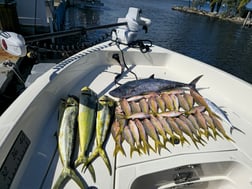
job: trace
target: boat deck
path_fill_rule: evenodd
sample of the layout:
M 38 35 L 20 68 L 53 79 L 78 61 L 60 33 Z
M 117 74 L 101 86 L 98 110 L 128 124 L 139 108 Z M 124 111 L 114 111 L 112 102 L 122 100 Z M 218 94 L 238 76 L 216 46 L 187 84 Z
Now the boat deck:
M 126 152 L 126 157 L 119 153 L 117 157 L 113 157 L 114 143 L 111 135 L 106 144 L 106 152 L 109 157 L 112 169 L 111 177 L 102 159 L 98 157 L 93 163 L 96 174 L 96 182 L 93 182 L 89 172 L 81 173 L 81 166 L 77 167 L 77 172 L 83 179 L 87 186 L 94 188 L 130 188 L 134 189 L 139 187 L 164 189 L 177 187 L 198 188 L 251 188 L 251 182 L 252 152 L 247 140 L 252 134 L 252 119 L 249 112 L 241 104 L 251 104 L 246 100 L 252 93 L 249 85 L 225 73 L 189 58 L 171 52 L 158 47 L 153 47 L 153 53 L 140 54 L 134 49 L 125 50 L 125 59 L 130 70 L 134 72 L 139 78 L 147 78 L 154 73 L 155 77 L 188 83 L 196 77 L 203 74 L 197 85 L 198 89 L 203 96 L 211 100 L 223 108 L 227 113 L 231 122 L 244 131 L 246 135 L 234 130 L 232 136 L 229 132 L 228 126 L 224 124 L 226 131 L 236 143 L 234 143 L 220 138 L 216 141 L 210 138 L 205 146 L 199 146 L 199 150 L 192 144 L 167 146 L 170 151 L 162 150 L 159 155 L 152 152 L 148 155 L 139 155 L 135 153 L 130 157 L 129 146 L 126 142 L 122 143 Z M 117 52 L 114 47 L 104 46 L 95 46 L 90 50 L 84 51 L 58 64 L 29 86 L 24 92 L 5 113 L 0 119 L 1 129 L 1 140 L 6 144 L 12 144 L 20 131 L 7 127 L 16 121 L 16 128 L 20 127 L 30 141 L 27 151 L 12 183 L 12 188 L 51 188 L 60 174 L 62 167 L 57 150 L 58 106 L 61 98 L 65 98 L 69 95 L 79 96 L 82 87 L 88 86 L 100 96 L 107 93 L 115 87 L 114 78 L 121 71 L 121 67 L 111 56 Z M 123 83 L 135 79 L 132 73 L 125 71 L 122 79 L 118 82 Z M 72 179 L 65 183 L 64 188 L 77 188 L 76 184 Z M 1 154 L 7 154 L 9 149 L 4 147 L 0 155 L 0 159 L 4 159 Z M 13 105 L 23 103 L 23 106 L 18 108 Z M 246 91 L 241 98 L 239 91 Z M 12 115 L 12 120 L 4 119 Z M 5 133 L 10 133 L 8 139 Z M 13 112 L 17 115 L 13 117 Z M 78 141 L 76 146 L 78 150 Z

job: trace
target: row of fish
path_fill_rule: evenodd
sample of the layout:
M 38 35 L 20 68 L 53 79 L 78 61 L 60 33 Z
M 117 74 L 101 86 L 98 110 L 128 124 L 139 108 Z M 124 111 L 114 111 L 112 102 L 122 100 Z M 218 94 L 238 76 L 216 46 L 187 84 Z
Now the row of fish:
M 74 96 L 69 96 L 66 101 L 62 101 L 60 105 L 59 118 L 58 146 L 60 159 L 63 165 L 63 169 L 55 184 L 53 188 L 59 188 L 65 180 L 69 177 L 73 179 L 77 183 L 80 188 L 85 188 L 85 184 L 83 178 L 80 178 L 76 172 L 75 168 L 83 163 L 82 171 L 86 167 L 90 172 L 95 182 L 96 180 L 95 172 L 92 164 L 93 160 L 99 156 L 101 156 L 108 169 L 110 174 L 112 171 L 110 163 L 106 153 L 104 150 L 104 142 L 110 130 L 110 126 L 113 119 L 114 111 L 114 100 L 105 95 L 98 98 L 96 93 L 87 87 L 82 87 L 81 94 L 79 99 Z M 79 150 L 77 159 L 73 162 L 74 147 L 76 146 L 75 141 L 76 134 L 78 129 L 79 137 Z M 88 151 L 95 130 L 96 133 L 95 138 L 96 144 L 95 148 L 89 156 Z
M 189 144 L 188 136 L 198 149 L 198 144 L 205 145 L 210 136 L 215 140 L 219 137 L 235 142 L 228 136 L 223 127 L 222 122 L 226 122 L 230 127 L 231 133 L 233 129 L 244 132 L 231 124 L 226 115 L 218 106 L 211 101 L 202 97 L 196 89 L 196 83 L 203 76 L 199 76 L 188 84 L 168 80 L 156 79 L 152 76 L 150 78 L 128 82 L 111 91 L 109 94 L 119 98 L 119 102 L 116 108 L 115 119 L 112 126 L 112 134 L 115 141 L 115 145 L 114 156 L 119 152 L 126 156 L 122 143 L 125 141 L 130 145 L 130 157 L 134 151 L 140 153 L 149 153 L 150 148 L 154 152 L 160 152 L 161 147 L 167 149 L 167 141 L 173 145 L 180 142 L 183 146 L 185 142 Z M 150 145 L 149 138 L 154 141 L 154 147 Z M 204 140 L 203 136 L 207 137 Z
M 215 141 L 219 135 L 220 139 L 224 137 L 229 140 L 233 141 L 227 134 L 222 125 L 220 118 L 208 107 L 197 103 L 194 101 L 199 101 L 198 97 L 191 91 L 192 95 L 184 91 L 182 95 L 180 89 L 178 94 L 174 95 L 179 91 L 175 90 L 168 93 L 165 92 L 160 94 L 148 94 L 141 97 L 139 96 L 137 101 L 129 101 L 124 98 L 120 100 L 116 109 L 116 118 L 112 126 L 112 134 L 115 140 L 116 146 L 114 152 L 115 156 L 120 150 L 125 156 L 125 152 L 122 146 L 123 139 L 130 145 L 130 156 L 132 156 L 133 151 L 137 151 L 139 154 L 144 153 L 149 153 L 149 148 L 154 152 L 160 152 L 161 147 L 168 150 L 166 143 L 168 142 L 174 145 L 179 142 L 183 145 L 185 142 L 190 143 L 185 135 L 189 136 L 198 149 L 198 144 L 204 145 L 207 141 L 201 136 L 205 136 L 207 140 L 211 136 Z M 155 147 L 152 147 L 148 141 L 148 138 L 154 139 Z M 186 99 L 191 99 L 189 104 Z

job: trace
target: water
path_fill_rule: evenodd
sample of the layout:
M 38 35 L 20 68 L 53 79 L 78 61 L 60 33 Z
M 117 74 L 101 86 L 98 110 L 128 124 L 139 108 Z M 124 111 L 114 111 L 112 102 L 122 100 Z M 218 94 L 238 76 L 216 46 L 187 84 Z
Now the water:
M 95 20 L 97 21 L 91 23 L 91 25 L 97 23 L 103 25 L 117 22 L 117 18 L 125 16 L 130 6 L 140 8 L 142 9 L 142 16 L 152 19 L 152 24 L 149 29 L 149 33 L 139 36 L 140 39 L 150 39 L 155 44 L 178 52 L 202 61 L 232 74 L 248 82 L 252 83 L 252 28 L 241 28 L 242 24 L 238 24 L 198 15 L 190 14 L 172 10 L 172 6 L 177 5 L 181 5 L 188 6 L 188 1 L 170 0 L 102 0 L 104 7 L 100 10 L 93 10 L 88 12 L 89 18 L 92 18 L 92 13 Z M 98 31 L 97 36 L 102 33 L 102 31 Z

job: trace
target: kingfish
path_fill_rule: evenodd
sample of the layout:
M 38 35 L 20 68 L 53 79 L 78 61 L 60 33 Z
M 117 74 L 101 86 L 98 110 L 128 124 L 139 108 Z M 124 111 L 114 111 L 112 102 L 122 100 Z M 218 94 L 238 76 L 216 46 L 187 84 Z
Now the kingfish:
M 54 189 L 58 189 L 68 177 L 72 178 L 78 185 L 80 188 L 84 189 L 85 187 L 81 178 L 78 176 L 73 168 L 72 162 L 72 158 L 74 151 L 77 125 L 78 107 L 78 101 L 73 97 L 68 97 L 67 101 L 65 103 L 65 108 L 62 112 L 62 115 L 60 121 L 59 127 L 58 142 L 58 146 L 60 159 L 63 165 L 63 169 L 61 173 L 53 187 Z
M 244 134 L 245 134 L 245 132 L 238 128 L 233 125 L 229 119 L 226 113 L 227 112 L 225 112 L 213 102 L 206 98 L 205 99 L 205 100 L 209 107 L 219 118 L 230 126 L 230 132 L 232 135 L 232 132 L 234 129 Z
M 171 89 L 183 87 L 196 88 L 196 84 L 198 80 L 203 76 L 201 75 L 197 77 L 192 81 L 188 84 L 175 81 L 160 79 L 155 79 L 153 74 L 152 76 L 148 78 L 131 81 L 121 85 L 115 89 L 109 92 L 110 95 L 114 97 L 121 98 L 128 98 L 134 96 L 140 95 L 141 94 L 145 94 L 151 92 L 158 92 Z
M 79 135 L 79 153 L 78 157 L 75 162 L 75 166 L 79 166 L 81 164 L 85 164 L 87 160 L 87 158 L 86 154 L 95 129 L 96 110 L 97 106 L 97 96 L 95 92 L 89 88 L 88 87 L 84 87 L 81 89 L 81 93 L 79 107 L 78 123 Z M 88 167 L 88 168 L 95 182 L 95 179 L 96 181 L 94 169 L 91 163 Z
M 97 112 L 96 123 L 96 148 L 88 158 L 86 165 L 88 166 L 96 157 L 101 156 L 103 160 L 109 171 L 110 176 L 112 172 L 110 163 L 106 153 L 104 150 L 103 146 L 107 136 L 110 127 L 112 122 L 114 111 L 114 107 L 115 103 L 114 100 L 105 95 L 101 96 L 98 100 Z

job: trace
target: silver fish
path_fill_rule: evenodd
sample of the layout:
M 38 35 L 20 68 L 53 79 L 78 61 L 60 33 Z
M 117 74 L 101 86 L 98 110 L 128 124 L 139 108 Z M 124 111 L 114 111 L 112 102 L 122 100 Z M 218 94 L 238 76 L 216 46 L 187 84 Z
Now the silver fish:
M 131 81 L 121 85 L 115 89 L 109 92 L 110 95 L 114 97 L 123 98 L 128 98 L 134 96 L 151 92 L 158 92 L 175 88 L 184 87 L 195 88 L 195 86 L 198 81 L 202 76 L 203 75 L 201 75 L 197 77 L 192 81 L 188 84 L 175 81 L 160 79 L 155 79 L 153 74 L 152 76 L 148 78 Z
M 230 132 L 232 135 L 232 132 L 234 129 L 244 134 L 245 134 L 245 132 L 233 125 L 229 119 L 226 112 L 224 111 L 213 102 L 210 100 L 206 98 L 205 99 L 205 100 L 209 107 L 212 111 L 213 112 L 223 121 L 227 123 L 230 127 Z

